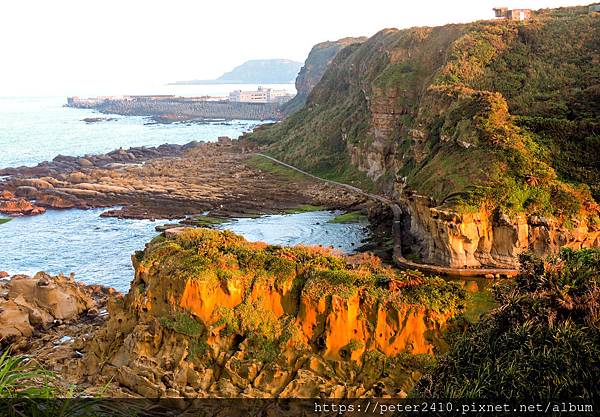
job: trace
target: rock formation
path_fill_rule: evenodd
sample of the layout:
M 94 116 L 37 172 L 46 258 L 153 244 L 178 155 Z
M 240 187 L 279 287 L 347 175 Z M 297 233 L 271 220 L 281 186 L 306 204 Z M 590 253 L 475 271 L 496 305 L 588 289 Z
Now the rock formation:
M 376 257 L 342 257 L 322 248 L 306 247 L 288 248 L 248 242 L 230 232 L 181 228 L 169 230 L 134 256 L 135 276 L 128 296 L 109 305 L 110 319 L 86 346 L 85 373 L 94 380 L 111 378 L 127 392 L 149 397 L 170 396 L 201 397 L 210 396 L 233 397 L 315 397 L 404 396 L 420 376 L 423 360 L 444 345 L 439 337 L 448 320 L 461 311 L 464 292 L 454 285 L 416 273 L 399 274 L 380 265 Z
M 41 272 L 32 278 L 24 275 L 15 275 L 7 282 L 1 282 L 0 289 L 2 296 L 0 300 L 0 340 L 5 341 L 12 338 L 24 336 L 32 336 L 36 329 L 46 330 L 58 322 L 66 322 L 75 320 L 82 313 L 95 308 L 95 303 L 89 292 L 71 278 L 60 276 L 53 277 Z
M 42 163 L 35 167 L 9 168 L 0 171 L 0 175 L 10 175 L 0 185 L 0 210 L 16 215 L 15 206 L 30 214 L 45 208 L 57 209 L 124 206 L 120 209 L 108 211 L 102 215 L 135 218 L 180 218 L 209 211 L 211 215 L 219 217 L 241 217 L 280 212 L 304 204 L 337 208 L 354 206 L 364 202 L 364 197 L 306 178 L 289 178 L 260 168 L 261 157 L 253 156 L 249 151 L 253 148 L 242 141 L 222 141 L 219 143 L 192 143 L 185 145 L 162 145 L 157 148 L 134 148 L 127 150 L 120 149 L 104 155 L 88 156 L 84 158 L 59 156 L 49 163 Z

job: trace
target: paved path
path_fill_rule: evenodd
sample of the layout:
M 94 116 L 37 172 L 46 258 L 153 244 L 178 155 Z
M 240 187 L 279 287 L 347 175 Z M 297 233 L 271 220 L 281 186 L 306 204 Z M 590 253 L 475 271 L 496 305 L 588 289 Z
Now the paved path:
M 494 268 L 457 268 L 426 264 L 410 261 L 402 256 L 401 245 L 401 231 L 400 224 L 402 213 L 402 208 L 391 200 L 380 195 L 370 193 L 353 186 L 335 181 L 322 178 L 312 174 L 265 154 L 259 153 L 255 153 L 278 164 L 320 181 L 338 186 L 359 194 L 371 199 L 388 205 L 394 214 L 393 229 L 392 233 L 394 240 L 394 260 L 396 265 L 408 269 L 418 269 L 425 272 L 457 276 L 474 276 L 497 275 L 512 277 L 518 274 L 518 270 L 514 269 Z

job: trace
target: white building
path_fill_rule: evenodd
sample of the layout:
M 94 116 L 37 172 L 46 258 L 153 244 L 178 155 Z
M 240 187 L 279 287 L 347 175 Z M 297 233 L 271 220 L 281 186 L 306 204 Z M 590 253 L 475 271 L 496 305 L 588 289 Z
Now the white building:
M 229 94 L 229 101 L 234 102 L 263 103 L 283 103 L 294 97 L 285 90 L 277 90 L 260 86 L 254 91 L 249 91 L 235 90 Z

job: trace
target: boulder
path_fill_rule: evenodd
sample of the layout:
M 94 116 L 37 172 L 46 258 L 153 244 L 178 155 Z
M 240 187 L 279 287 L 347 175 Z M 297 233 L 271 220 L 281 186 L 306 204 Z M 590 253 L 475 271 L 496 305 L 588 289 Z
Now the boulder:
M 96 303 L 87 292 L 70 278 L 59 276 L 54 277 L 40 272 L 32 278 L 24 275 L 16 275 L 9 282 L 2 285 L 7 294 L 7 299 L 0 299 L 0 340 L 7 338 L 32 335 L 34 328 L 48 328 L 58 320 L 62 322 L 76 319 L 82 313 L 94 307 Z
M 74 202 L 54 194 L 40 194 L 35 202 L 41 206 L 53 208 L 58 209 L 63 209 L 76 207 Z
M 0 199 L 8 200 L 16 198 L 15 197 L 15 195 L 9 191 L 7 190 L 3 190 L 0 194 Z
M 36 198 L 38 191 L 35 187 L 27 185 L 21 185 L 16 188 L 15 192 L 17 197 L 34 198 Z
M 18 199 L 8 200 L 4 201 L 0 201 L 0 212 L 8 214 L 17 215 L 31 215 L 40 214 L 46 211 L 44 208 L 35 206 L 28 201 L 22 198 Z
M 78 161 L 79 165 L 82 167 L 87 168 L 92 167 L 95 165 L 88 159 L 84 158 L 80 158 Z

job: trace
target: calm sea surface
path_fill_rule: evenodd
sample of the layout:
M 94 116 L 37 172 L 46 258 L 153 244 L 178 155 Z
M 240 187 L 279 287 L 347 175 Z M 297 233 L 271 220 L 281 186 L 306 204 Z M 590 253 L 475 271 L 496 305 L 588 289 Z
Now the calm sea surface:
M 184 143 L 194 140 L 210 141 L 224 135 L 235 137 L 255 127 L 256 121 L 236 121 L 206 123 L 149 124 L 148 118 L 140 117 L 105 115 L 117 120 L 87 124 L 82 118 L 100 116 L 96 111 L 63 107 L 66 97 L 0 97 L 0 167 L 31 165 L 54 158 L 58 154 L 80 156 L 87 154 L 102 153 L 121 147 L 142 146 L 154 146 L 166 143 Z M 103 210 L 50 210 L 46 214 L 33 217 L 21 217 L 0 225 L 0 271 L 31 274 L 42 270 L 51 273 L 75 273 L 77 279 L 89 283 L 100 283 L 126 291 L 133 276 L 130 256 L 156 235 L 155 227 L 167 221 L 128 220 L 98 217 Z M 319 244 L 350 252 L 366 237 L 365 225 L 328 223 L 336 214 L 329 212 L 314 212 L 238 220 L 221 226 L 244 236 L 250 240 L 259 240 L 275 244 Z M 215 85 L 211 86 L 166 86 L 158 91 L 125 92 L 133 94 L 224 95 L 235 89 L 256 89 L 254 85 Z M 273 86 L 294 92 L 291 85 Z
M 98 283 L 114 287 L 121 291 L 127 291 L 133 276 L 130 256 L 137 250 L 142 250 L 147 242 L 157 235 L 155 226 L 173 221 L 159 220 L 154 222 L 147 220 L 135 220 L 99 217 L 103 209 L 83 210 L 51 210 L 42 215 L 30 217 L 19 217 L 0 225 L 0 269 L 12 274 L 21 273 L 32 275 L 39 271 L 45 271 L 53 274 L 74 272 L 77 280 L 89 283 Z M 319 244 L 350 252 L 367 236 L 363 224 L 340 224 L 328 223 L 336 213 L 322 211 L 309 213 L 267 216 L 256 219 L 242 219 L 221 225 L 221 229 L 229 229 L 251 240 L 283 245 L 303 244 Z

